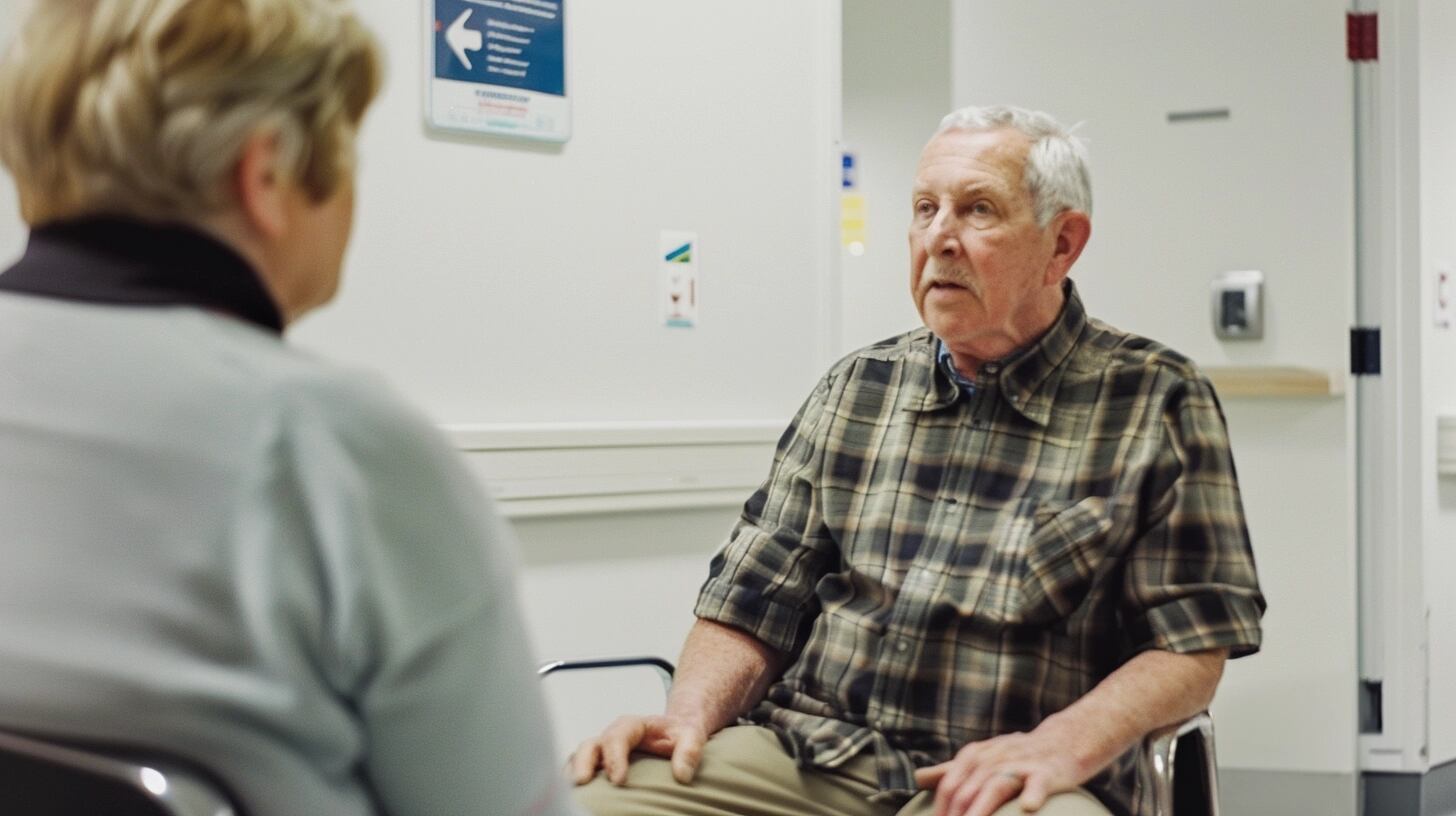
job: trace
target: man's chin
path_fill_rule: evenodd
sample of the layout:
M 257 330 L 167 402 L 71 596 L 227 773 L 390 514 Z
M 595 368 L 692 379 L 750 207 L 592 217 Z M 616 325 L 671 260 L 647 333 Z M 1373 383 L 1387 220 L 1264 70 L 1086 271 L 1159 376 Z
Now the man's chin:
M 971 317 L 978 309 L 978 302 L 969 290 L 958 286 L 938 286 L 927 289 L 920 301 L 920 311 L 927 324 L 938 321 L 945 322 L 959 322 Z
M 972 330 L 970 316 L 965 309 L 956 310 L 940 309 L 930 306 L 922 311 L 922 319 L 927 328 L 938 337 L 943 339 L 960 337 Z

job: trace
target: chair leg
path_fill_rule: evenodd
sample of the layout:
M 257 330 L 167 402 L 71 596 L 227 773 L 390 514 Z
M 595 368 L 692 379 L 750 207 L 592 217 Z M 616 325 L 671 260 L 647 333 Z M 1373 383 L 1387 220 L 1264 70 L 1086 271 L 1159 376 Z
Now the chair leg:
M 1138 771 L 1142 797 L 1152 816 L 1219 816 L 1216 759 L 1212 721 L 1205 712 L 1184 722 L 1152 732 L 1143 742 Z
M 1151 809 L 1149 816 L 1173 816 L 1173 785 L 1178 733 L 1176 729 L 1170 727 L 1151 734 L 1145 739 L 1138 768 L 1140 787 L 1143 793 L 1143 799 Z
M 1220 816 L 1217 766 L 1213 723 L 1210 717 L 1205 714 L 1197 718 L 1196 730 L 1201 740 L 1202 768 L 1202 777 L 1205 783 L 1205 806 L 1208 816 Z

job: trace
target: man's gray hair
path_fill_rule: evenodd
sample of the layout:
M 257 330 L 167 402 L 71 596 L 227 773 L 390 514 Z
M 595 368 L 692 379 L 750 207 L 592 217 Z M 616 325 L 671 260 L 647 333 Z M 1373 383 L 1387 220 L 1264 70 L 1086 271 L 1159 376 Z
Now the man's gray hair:
M 1083 140 L 1051 116 L 1043 112 L 1008 106 L 968 106 L 949 113 L 942 119 L 936 135 L 952 130 L 978 131 L 1011 128 L 1027 136 L 1032 142 L 1026 161 L 1024 176 L 1039 227 L 1046 227 L 1058 213 L 1074 209 L 1091 215 L 1092 198 L 1086 146 Z

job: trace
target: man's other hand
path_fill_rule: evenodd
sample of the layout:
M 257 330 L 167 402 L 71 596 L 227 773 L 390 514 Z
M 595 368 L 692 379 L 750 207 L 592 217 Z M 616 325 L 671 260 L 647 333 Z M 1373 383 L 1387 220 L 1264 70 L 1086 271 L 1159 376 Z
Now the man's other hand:
M 1050 795 L 1074 790 L 1093 774 L 1080 771 L 1065 741 L 1043 733 L 1029 733 L 1013 733 L 966 745 L 950 761 L 917 770 L 914 778 L 919 788 L 936 790 L 934 816 L 989 816 L 1006 803 L 1018 798 L 1024 812 L 1038 811 Z
M 575 752 L 570 762 L 571 776 L 577 786 L 589 782 L 600 767 L 613 785 L 625 785 L 632 750 L 640 751 L 670 759 L 672 775 L 681 785 L 691 782 L 697 770 L 707 738 L 706 730 L 697 724 L 663 715 L 639 716 L 628 715 L 619 718 L 606 727 L 599 736 L 584 741 Z

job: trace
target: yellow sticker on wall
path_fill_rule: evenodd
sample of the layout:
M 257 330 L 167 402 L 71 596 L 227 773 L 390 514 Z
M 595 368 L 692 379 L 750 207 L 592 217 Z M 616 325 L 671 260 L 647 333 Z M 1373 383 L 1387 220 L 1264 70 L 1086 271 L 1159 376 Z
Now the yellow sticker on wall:
M 843 192 L 841 196 L 841 237 L 842 247 L 854 255 L 862 255 L 865 249 L 866 239 L 866 204 L 864 194 L 855 192 Z

